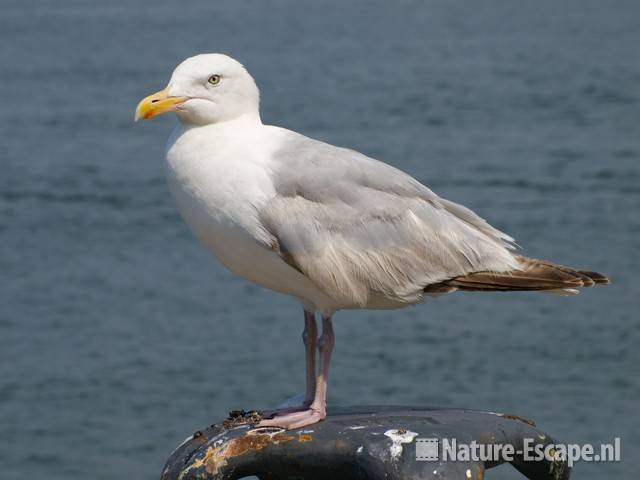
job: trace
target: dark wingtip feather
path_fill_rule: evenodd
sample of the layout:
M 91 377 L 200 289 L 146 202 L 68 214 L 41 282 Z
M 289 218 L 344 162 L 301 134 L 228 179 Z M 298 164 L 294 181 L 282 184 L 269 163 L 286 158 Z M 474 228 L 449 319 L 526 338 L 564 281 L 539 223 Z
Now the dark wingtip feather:
M 556 292 L 564 295 L 578 293 L 577 288 L 610 283 L 609 279 L 605 276 L 596 272 L 577 270 L 550 262 L 521 256 L 515 256 L 522 268 L 506 272 L 476 272 L 449 280 L 437 285 L 426 287 L 425 292 L 440 290 L 444 286 L 454 287 L 459 290 L 472 291 L 539 291 Z
M 595 284 L 609 284 L 611 283 L 608 277 L 599 273 L 590 271 L 582 271 L 582 270 L 577 273 L 579 273 L 590 278 Z

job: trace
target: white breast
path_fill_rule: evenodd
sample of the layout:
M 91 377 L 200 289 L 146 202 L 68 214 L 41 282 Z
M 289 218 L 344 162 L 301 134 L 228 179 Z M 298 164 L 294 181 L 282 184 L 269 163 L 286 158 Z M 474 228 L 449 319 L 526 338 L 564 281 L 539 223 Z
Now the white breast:
M 237 138 L 237 132 L 244 130 L 237 127 L 211 125 L 187 129 L 179 126 L 169 141 L 167 152 L 167 176 L 169 187 L 181 215 L 199 240 L 215 255 L 224 266 L 237 275 L 269 289 L 296 296 L 304 301 L 308 307 L 313 306 L 326 310 L 331 301 L 304 276 L 281 259 L 278 254 L 269 248 L 273 240 L 261 226 L 258 215 L 259 209 L 275 195 L 269 172 L 269 145 L 275 148 L 276 138 L 268 138 L 268 132 L 260 132 L 263 138 L 248 141 Z

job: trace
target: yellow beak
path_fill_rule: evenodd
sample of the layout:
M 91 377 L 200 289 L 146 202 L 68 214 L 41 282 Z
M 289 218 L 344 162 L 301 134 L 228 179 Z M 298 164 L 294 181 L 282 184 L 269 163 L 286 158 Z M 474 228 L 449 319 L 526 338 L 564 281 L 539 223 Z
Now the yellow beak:
M 188 97 L 176 97 L 168 95 L 167 89 L 165 89 L 146 97 L 140 101 L 136 108 L 134 120 L 137 121 L 141 119 L 150 119 L 163 113 L 175 110 L 178 105 L 188 100 Z

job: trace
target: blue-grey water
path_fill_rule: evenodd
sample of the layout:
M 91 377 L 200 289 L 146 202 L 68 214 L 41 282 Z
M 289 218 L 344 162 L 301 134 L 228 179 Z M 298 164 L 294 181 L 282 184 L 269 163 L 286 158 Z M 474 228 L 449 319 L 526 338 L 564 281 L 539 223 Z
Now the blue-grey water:
M 133 124 L 133 109 L 140 98 L 163 87 L 178 61 L 197 52 L 224 51 L 243 61 L 262 89 L 263 119 L 333 143 L 351 147 L 404 169 L 447 198 L 464 203 L 516 238 L 527 254 L 607 273 L 615 283 L 571 298 L 529 294 L 455 294 L 397 312 L 342 312 L 336 317 L 337 341 L 329 390 L 330 404 L 432 404 L 506 411 L 529 417 L 562 441 L 599 443 L 622 437 L 622 462 L 577 465 L 576 479 L 629 478 L 639 470 L 640 407 L 639 229 L 640 225 L 640 4 L 636 1 L 345 2 L 249 1 L 1 0 L 0 15 L 0 478 L 155 479 L 170 451 L 188 434 L 224 417 L 229 409 L 271 406 L 304 390 L 301 310 L 295 300 L 257 288 L 223 270 L 193 238 L 174 209 L 163 178 L 163 147 L 175 118 Z M 501 467 L 494 478 L 517 478 L 517 474 Z

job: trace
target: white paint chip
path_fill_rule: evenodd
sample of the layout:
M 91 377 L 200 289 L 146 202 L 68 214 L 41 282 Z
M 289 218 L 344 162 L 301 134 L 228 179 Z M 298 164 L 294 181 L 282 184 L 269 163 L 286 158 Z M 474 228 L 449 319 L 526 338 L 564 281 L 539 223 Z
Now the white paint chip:
M 383 434 L 388 437 L 392 440 L 392 444 L 389 450 L 392 459 L 395 460 L 402 454 L 403 450 L 402 444 L 407 443 L 411 443 L 418 433 L 406 430 L 402 430 L 392 429 L 393 430 L 388 430 Z

